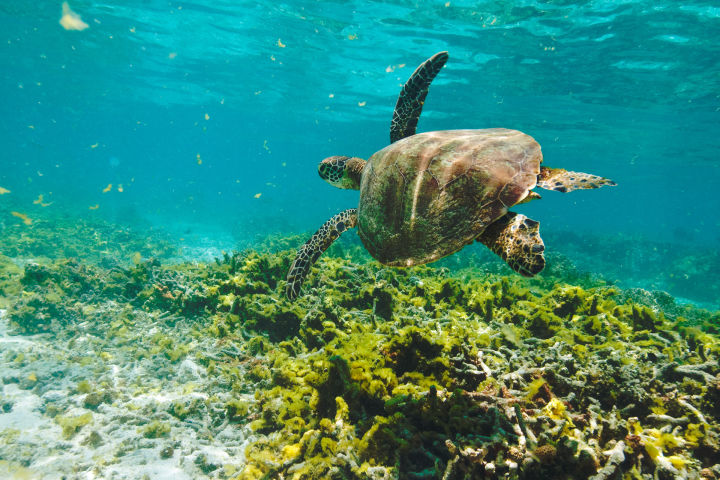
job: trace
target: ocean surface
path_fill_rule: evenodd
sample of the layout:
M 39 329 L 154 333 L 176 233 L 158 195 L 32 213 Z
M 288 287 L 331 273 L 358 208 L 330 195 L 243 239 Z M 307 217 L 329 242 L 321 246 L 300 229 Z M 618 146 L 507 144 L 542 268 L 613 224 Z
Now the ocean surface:
M 600 284 L 668 293 L 678 304 L 717 310 L 720 304 L 720 3 L 706 0 L 410 1 L 218 1 L 132 0 L 116 1 L 0 0 L 0 235 L 5 238 L 0 251 L 21 268 L 45 256 L 52 260 L 84 257 L 83 239 L 100 237 L 108 224 L 137 238 L 160 238 L 178 252 L 142 250 L 142 260 L 158 255 L 176 262 L 211 262 L 225 252 L 250 250 L 270 238 L 291 237 L 288 248 L 295 248 L 334 214 L 358 204 L 358 191 L 335 189 L 319 178 L 316 165 L 329 155 L 368 157 L 389 144 L 390 121 L 399 91 L 414 69 L 433 54 L 448 50 L 450 58 L 431 86 L 417 131 L 502 127 L 520 130 L 534 137 L 542 147 L 544 165 L 600 175 L 618 182 L 616 187 L 563 193 L 541 190 L 542 199 L 513 209 L 538 221 L 548 251 L 548 265 L 562 261 Z M 478 243 L 438 265 L 452 269 L 487 264 L 502 275 L 515 275 Z M 128 237 L 107 234 L 106 263 L 138 263 Z M 352 229 L 342 239 L 348 251 L 361 245 Z M 52 246 L 69 244 L 74 237 L 76 245 L 57 251 Z M 152 478 L 165 478 L 158 472 L 142 471 Z M 72 233 L 75 225 L 83 225 L 83 234 Z

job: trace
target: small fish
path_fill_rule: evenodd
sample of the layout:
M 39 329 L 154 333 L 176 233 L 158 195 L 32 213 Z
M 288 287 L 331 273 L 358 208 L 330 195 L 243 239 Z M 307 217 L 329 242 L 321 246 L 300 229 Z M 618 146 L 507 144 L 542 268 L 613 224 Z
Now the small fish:
M 99 204 L 96 204 L 92 206 L 87 207 L 91 210 L 97 210 L 99 208 Z
M 2 187 L 0 187 L 0 195 L 8 194 L 12 192 L 11 191 Z
M 112 189 L 112 185 L 110 182 L 102 191 L 103 193 L 107 193 L 111 191 Z
M 28 225 L 32 225 L 32 220 L 25 214 L 19 212 L 13 211 L 11 211 L 11 215 L 12 215 L 22 220 L 24 224 Z

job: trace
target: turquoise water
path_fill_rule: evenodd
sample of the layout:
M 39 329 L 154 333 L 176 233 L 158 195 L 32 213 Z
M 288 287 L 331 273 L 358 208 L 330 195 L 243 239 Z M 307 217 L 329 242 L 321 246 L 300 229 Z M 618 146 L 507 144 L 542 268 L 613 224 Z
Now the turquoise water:
M 325 478 L 391 479 L 720 478 L 720 195 L 720 7 L 717 0 L 395 1 L 286 2 L 137 0 L 0 1 L 0 478 L 153 480 Z M 548 265 L 540 275 L 524 279 L 478 242 L 431 265 L 405 269 L 385 267 L 369 257 L 352 229 L 313 266 L 297 300 L 286 298 L 286 277 L 297 249 L 327 218 L 358 205 L 358 192 L 333 188 L 318 177 L 317 163 L 330 155 L 368 157 L 388 145 L 390 122 L 399 91 L 418 64 L 441 50 L 450 57 L 430 89 L 417 131 L 502 127 L 524 131 L 541 143 L 546 165 L 614 179 L 618 186 L 564 193 L 537 189 L 543 198 L 512 209 L 539 221 Z
M 639 286 L 673 288 L 658 279 L 660 274 L 698 268 L 701 276 L 675 294 L 717 304 L 717 247 L 720 242 L 718 174 L 720 87 L 720 10 L 714 2 L 567 1 L 555 2 L 176 2 L 172 1 L 72 2 L 69 6 L 89 27 L 78 32 L 61 27 L 61 1 L 5 1 L 0 6 L 2 72 L 0 76 L 0 132 L 3 148 L 0 186 L 12 192 L 0 198 L 4 225 L 19 222 L 9 211 L 35 216 L 51 213 L 166 229 L 227 250 L 273 232 L 312 232 L 334 213 L 357 205 L 357 192 L 335 190 L 317 178 L 317 161 L 334 154 L 367 157 L 387 144 L 390 119 L 399 88 L 418 64 L 437 51 L 449 50 L 450 60 L 432 86 L 418 130 L 501 127 L 523 130 L 541 143 L 546 165 L 600 174 L 618 182 L 618 187 L 567 194 L 544 192 L 543 200 L 517 209 L 539 221 L 549 249 L 564 253 L 587 268 Z M 47 208 L 32 203 L 42 193 Z

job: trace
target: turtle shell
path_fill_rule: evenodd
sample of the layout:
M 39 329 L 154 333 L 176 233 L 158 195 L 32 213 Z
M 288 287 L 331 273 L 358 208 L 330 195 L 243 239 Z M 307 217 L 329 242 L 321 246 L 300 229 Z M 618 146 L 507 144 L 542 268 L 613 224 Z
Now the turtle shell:
M 533 138 L 519 131 L 503 129 L 439 131 L 417 134 L 398 141 L 375 153 L 368 161 L 361 178 L 358 218 L 358 233 L 369 253 L 381 263 L 393 266 L 409 266 L 431 262 L 455 252 L 474 241 L 490 224 L 505 214 L 509 207 L 523 200 L 536 185 L 542 159 L 540 146 Z

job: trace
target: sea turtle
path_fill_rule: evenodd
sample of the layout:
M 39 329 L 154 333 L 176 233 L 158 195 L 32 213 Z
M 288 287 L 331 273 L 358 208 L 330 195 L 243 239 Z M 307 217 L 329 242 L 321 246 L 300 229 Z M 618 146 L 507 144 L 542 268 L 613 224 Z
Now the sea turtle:
M 481 242 L 502 258 L 512 269 L 526 277 L 533 277 L 545 267 L 544 244 L 539 235 L 539 223 L 521 214 L 509 212 L 508 207 L 541 197 L 531 190 L 535 187 L 563 192 L 616 184 L 610 180 L 594 175 L 541 166 L 542 156 L 539 144 L 530 136 L 521 132 L 502 128 L 438 131 L 415 134 L 417 123 L 431 82 L 448 60 L 448 52 L 439 52 L 418 67 L 401 90 L 393 115 L 390 133 L 391 144 L 371 156 L 368 161 L 355 157 L 335 156 L 324 159 L 319 165 L 319 174 L 325 181 L 339 188 L 361 190 L 358 208 L 347 209 L 332 217 L 300 248 L 287 276 L 286 295 L 291 300 L 296 298 L 312 264 L 344 231 L 357 226 L 360 239 L 371 255 L 385 265 L 407 267 L 431 262 L 454 253 L 475 241 Z

